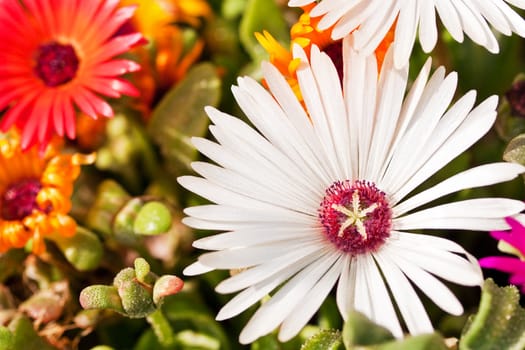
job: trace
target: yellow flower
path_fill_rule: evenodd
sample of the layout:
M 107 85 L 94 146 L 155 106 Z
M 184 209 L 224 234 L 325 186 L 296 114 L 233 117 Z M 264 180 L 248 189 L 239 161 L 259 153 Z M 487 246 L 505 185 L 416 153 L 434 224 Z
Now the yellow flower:
M 201 18 L 207 18 L 211 16 L 212 12 L 206 0 L 122 0 L 120 6 L 139 5 L 132 21 L 138 31 L 148 38 L 155 36 L 158 30 L 163 27 L 168 26 L 174 23 L 184 23 L 194 27 L 199 26 Z
M 131 22 L 132 26 L 143 34 L 152 44 L 148 47 L 137 47 L 134 51 L 142 66 L 142 70 L 133 77 L 141 93 L 140 97 L 133 102 L 133 107 L 141 112 L 146 120 L 150 117 L 152 105 L 174 84 L 184 77 L 189 68 L 199 59 L 204 47 L 204 41 L 198 37 L 194 40 L 189 42 L 185 37 L 183 28 L 177 24 L 182 23 L 192 28 L 199 28 L 202 24 L 202 20 L 210 18 L 213 13 L 206 0 L 126 0 L 122 2 L 122 6 L 134 4 L 139 5 Z
M 300 45 L 309 56 L 312 44 L 314 44 L 329 55 L 339 72 L 342 77 L 342 39 L 334 40 L 331 37 L 332 27 L 325 30 L 318 29 L 318 23 L 322 17 L 310 17 L 310 11 L 315 4 L 302 7 L 304 12 L 290 29 L 291 45 L 296 44 Z M 256 38 L 263 47 L 269 54 L 271 63 L 281 72 L 294 91 L 301 102 L 302 98 L 297 81 L 296 70 L 299 65 L 299 60 L 292 57 L 291 50 L 285 48 L 269 33 L 263 30 L 263 34 L 259 33 L 255 33 Z M 381 67 L 385 54 L 394 38 L 395 22 L 392 27 L 375 51 L 378 67 Z
M 32 244 L 32 251 L 37 254 L 42 253 L 45 249 L 44 238 L 51 238 L 56 235 L 65 236 L 73 236 L 76 231 L 76 222 L 67 214 L 71 208 L 70 197 L 73 191 L 73 183 L 80 173 L 80 165 L 92 163 L 95 158 L 94 154 L 89 155 L 73 154 L 60 154 L 60 146 L 56 143 L 50 143 L 42 154 L 35 145 L 26 151 L 22 151 L 20 141 L 20 133 L 16 130 L 12 129 L 0 138 L 0 252 L 4 252 L 12 248 L 20 248 L 24 246 L 31 240 Z

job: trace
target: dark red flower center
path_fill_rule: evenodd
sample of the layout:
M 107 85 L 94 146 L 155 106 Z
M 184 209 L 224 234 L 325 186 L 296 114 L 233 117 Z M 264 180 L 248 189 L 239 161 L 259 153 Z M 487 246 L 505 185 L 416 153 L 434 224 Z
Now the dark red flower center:
M 79 64 L 79 60 L 74 49 L 71 45 L 65 45 L 54 42 L 41 45 L 38 49 L 36 55 L 36 64 L 34 70 L 37 76 L 48 86 L 53 87 L 67 83 L 75 77 Z
M 346 180 L 334 182 L 327 190 L 319 208 L 319 218 L 327 238 L 340 250 L 355 255 L 377 250 L 390 235 L 392 213 L 384 192 L 380 191 L 373 183 L 359 180 L 355 181 Z
M 332 43 L 323 48 L 323 51 L 329 56 L 337 70 L 339 77 L 340 81 L 343 81 L 343 61 L 342 44 L 342 40 L 340 40 Z
M 26 179 L 9 186 L 3 194 L 1 200 L 1 212 L 3 220 L 21 220 L 32 213 L 34 209 L 40 209 L 36 201 L 37 195 L 42 187 L 41 183 L 35 179 Z

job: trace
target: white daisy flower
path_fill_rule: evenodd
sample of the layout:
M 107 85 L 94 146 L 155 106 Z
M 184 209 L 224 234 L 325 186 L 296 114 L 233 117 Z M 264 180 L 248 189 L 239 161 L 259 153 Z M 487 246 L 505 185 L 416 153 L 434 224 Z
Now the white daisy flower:
M 397 67 L 401 67 L 409 60 L 416 36 L 419 30 L 419 40 L 424 51 L 428 53 L 435 47 L 438 36 L 436 24 L 436 12 L 444 26 L 456 41 L 463 42 L 464 33 L 478 44 L 483 46 L 493 53 L 499 53 L 498 43 L 489 25 L 503 34 L 509 36 L 514 32 L 520 36 L 525 38 L 525 20 L 518 15 L 507 3 L 525 10 L 525 0 L 364 0 L 321 0 L 309 13 L 313 17 L 323 16 L 318 25 L 319 29 L 326 29 L 335 25 L 332 34 L 333 39 L 339 39 L 347 35 L 355 29 L 355 49 L 363 50 L 365 54 L 371 54 L 379 44 L 391 27 L 395 23 L 394 59 Z M 302 6 L 316 2 L 315 0 L 289 0 L 288 6 Z
M 440 197 L 463 189 L 489 185 L 512 179 L 525 170 L 519 164 L 491 163 L 462 172 L 418 194 L 411 193 L 434 173 L 468 148 L 490 129 L 496 117 L 497 97 L 492 96 L 473 109 L 476 93 L 469 92 L 449 108 L 457 83 L 457 75 L 438 68 L 429 79 L 431 61 L 427 62 L 404 99 L 408 70 L 394 70 L 392 52 L 388 53 L 379 77 L 375 57 L 356 53 L 348 37 L 343 41 L 345 62 L 344 81 L 340 82 L 336 69 L 328 56 L 313 46 L 310 63 L 302 49 L 296 45 L 292 53 L 302 61 L 297 74 L 307 113 L 277 69 L 267 63 L 262 67 L 270 92 L 251 78 L 240 78 L 232 90 L 238 103 L 254 127 L 239 119 L 212 108 L 206 110 L 213 124 L 209 127 L 217 142 L 195 137 L 192 142 L 201 153 L 216 163 L 194 162 L 192 167 L 200 176 L 184 176 L 177 179 L 182 186 L 214 203 L 187 208 L 184 223 L 196 229 L 227 231 L 194 241 L 194 247 L 212 251 L 201 255 L 196 262 L 185 269 L 185 275 L 197 275 L 216 269 L 238 269 L 243 271 L 221 282 L 215 289 L 220 293 L 239 293 L 220 310 L 217 320 L 234 317 L 270 293 L 272 298 L 260 306 L 240 334 L 240 343 L 249 343 L 279 327 L 279 340 L 288 341 L 305 326 L 337 283 L 336 300 L 343 319 L 354 308 L 401 337 L 403 331 L 394 307 L 394 301 L 409 332 L 414 334 L 431 332 L 433 327 L 413 286 L 417 287 L 442 309 L 457 316 L 463 312 L 462 305 L 440 279 L 468 286 L 478 286 L 484 281 L 477 262 L 456 243 L 443 238 L 410 232 L 423 229 L 499 230 L 508 228 L 503 217 L 516 215 L 525 208 L 524 202 L 503 198 L 481 198 L 417 209 Z

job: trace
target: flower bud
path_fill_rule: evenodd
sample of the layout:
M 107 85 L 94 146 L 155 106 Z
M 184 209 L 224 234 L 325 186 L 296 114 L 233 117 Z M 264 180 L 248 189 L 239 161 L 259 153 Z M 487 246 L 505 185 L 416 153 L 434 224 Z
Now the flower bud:
M 173 295 L 177 293 L 183 289 L 184 283 L 181 279 L 176 276 L 170 275 L 163 275 L 156 281 L 153 290 L 153 300 L 155 304 L 158 308 L 166 296 Z

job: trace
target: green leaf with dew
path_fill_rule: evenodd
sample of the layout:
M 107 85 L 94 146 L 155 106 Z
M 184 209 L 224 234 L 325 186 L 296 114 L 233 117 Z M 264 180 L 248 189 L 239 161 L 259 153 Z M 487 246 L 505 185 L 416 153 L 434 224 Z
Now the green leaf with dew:
M 519 305 L 520 294 L 515 286 L 500 287 L 496 285 L 492 279 L 487 279 L 483 285 L 481 298 L 478 313 L 470 317 L 463 331 L 459 344 L 459 350 L 491 350 L 495 349 L 516 350 L 520 350 L 525 348 L 525 310 Z

